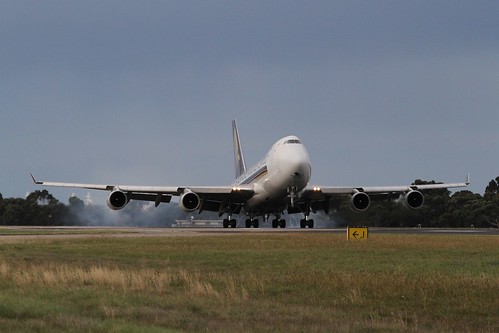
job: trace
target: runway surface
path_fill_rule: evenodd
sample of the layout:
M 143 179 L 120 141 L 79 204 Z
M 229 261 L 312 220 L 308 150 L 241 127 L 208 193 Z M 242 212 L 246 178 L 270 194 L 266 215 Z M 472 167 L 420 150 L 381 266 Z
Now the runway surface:
M 346 228 L 326 229 L 297 229 L 293 228 L 283 229 L 261 228 L 257 229 L 235 228 L 237 229 L 209 228 L 166 228 L 100 227 L 16 227 L 5 226 L 0 228 L 0 242 L 17 241 L 21 239 L 72 238 L 103 237 L 181 237 L 204 236 L 221 236 L 240 235 L 277 234 L 306 233 L 329 233 L 346 234 Z M 450 235 L 473 236 L 485 235 L 488 236 L 499 236 L 499 229 L 495 228 L 479 229 L 453 229 L 431 228 L 369 228 L 369 232 L 370 236 L 378 234 L 423 235 Z

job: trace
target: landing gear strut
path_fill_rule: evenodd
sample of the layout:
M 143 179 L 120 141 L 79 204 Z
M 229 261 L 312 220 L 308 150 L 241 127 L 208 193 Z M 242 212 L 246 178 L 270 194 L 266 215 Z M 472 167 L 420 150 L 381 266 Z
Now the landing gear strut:
M 290 206 L 293 207 L 295 206 L 295 202 L 297 198 L 297 191 L 296 187 L 291 187 L 287 189 L 288 193 L 288 197 L 290 201 Z
M 306 205 L 306 207 L 304 213 L 304 219 L 301 219 L 300 222 L 300 226 L 301 228 L 305 228 L 307 227 L 311 229 L 314 228 L 314 220 L 309 218 L 310 212 L 311 214 L 310 200 L 307 200 Z

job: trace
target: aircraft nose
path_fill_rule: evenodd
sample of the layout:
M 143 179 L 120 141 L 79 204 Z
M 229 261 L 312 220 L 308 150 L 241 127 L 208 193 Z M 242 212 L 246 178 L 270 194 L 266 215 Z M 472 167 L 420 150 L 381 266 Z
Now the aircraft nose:
M 302 163 L 298 165 L 295 170 L 296 170 L 294 174 L 297 178 L 298 177 L 310 178 L 311 170 L 310 164 L 306 163 Z
M 304 178 L 308 179 L 309 178 L 311 173 L 311 169 L 310 165 L 307 160 L 303 158 L 300 156 L 293 156 L 295 157 L 290 157 L 286 159 L 287 170 L 290 175 L 295 178 Z

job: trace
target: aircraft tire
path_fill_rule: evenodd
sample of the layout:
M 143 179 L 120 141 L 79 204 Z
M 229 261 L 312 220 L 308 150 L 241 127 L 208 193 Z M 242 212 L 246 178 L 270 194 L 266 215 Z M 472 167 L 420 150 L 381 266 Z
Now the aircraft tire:
M 245 224 L 246 228 L 250 228 L 251 226 L 251 220 L 250 219 L 246 219 Z
M 300 222 L 300 227 L 302 228 L 306 228 L 307 224 L 307 221 L 305 219 L 301 219 Z
M 308 227 L 310 228 L 314 228 L 314 220 L 312 219 L 311 218 L 308 222 Z
M 279 222 L 280 229 L 281 228 L 286 228 L 286 221 L 283 219 L 282 218 Z
M 272 221 L 272 228 L 277 228 L 278 226 L 278 221 L 279 220 L 275 219 L 273 220 Z
M 257 219 L 256 218 L 253 222 L 254 228 L 259 228 L 259 220 Z
M 223 219 L 223 228 L 228 228 L 229 224 L 229 220 L 227 219 Z
M 231 228 L 236 228 L 236 225 L 237 223 L 235 219 L 231 219 L 229 225 L 230 223 Z

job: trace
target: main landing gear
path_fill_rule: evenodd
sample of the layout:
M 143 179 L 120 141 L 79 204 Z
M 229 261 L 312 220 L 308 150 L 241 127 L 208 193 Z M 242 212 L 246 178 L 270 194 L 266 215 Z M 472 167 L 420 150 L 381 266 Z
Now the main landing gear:
M 286 228 L 286 221 L 283 219 L 279 219 L 277 218 L 272 220 L 272 228 L 278 228 L 278 227 L 282 228 Z
M 235 219 L 231 219 L 230 217 L 226 219 L 223 219 L 223 228 L 228 228 L 230 226 L 232 228 L 236 228 L 236 225 L 237 223 Z
M 258 218 L 253 218 L 249 219 L 245 219 L 247 220 L 245 222 L 246 228 L 251 228 L 251 226 L 254 226 L 254 228 L 259 228 L 259 222 Z
M 314 221 L 313 219 L 309 219 L 309 216 L 311 212 L 311 203 L 309 199 L 308 201 L 307 199 L 306 204 L 304 212 L 303 210 L 304 218 L 300 220 L 300 228 L 302 228 L 302 229 L 307 227 L 311 229 L 314 228 Z
M 306 228 L 306 227 L 310 228 L 314 228 L 314 220 L 312 219 L 308 219 L 308 216 L 305 217 L 307 218 L 300 220 L 300 227 L 302 228 Z
M 228 217 L 229 218 L 223 219 L 223 228 L 227 228 L 231 227 L 232 228 L 236 228 L 237 223 L 236 219 L 232 219 L 230 214 Z M 255 228 L 259 228 L 259 222 L 258 218 L 249 218 L 251 219 L 246 219 L 245 224 L 246 228 L 249 228 L 253 226 Z

